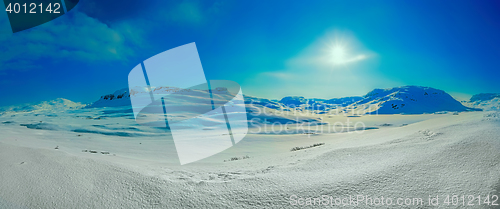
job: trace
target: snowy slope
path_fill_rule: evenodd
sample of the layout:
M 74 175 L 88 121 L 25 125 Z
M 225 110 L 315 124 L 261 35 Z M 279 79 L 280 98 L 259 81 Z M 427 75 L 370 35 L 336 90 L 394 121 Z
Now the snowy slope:
M 126 88 L 115 91 L 114 93 L 101 96 L 99 100 L 86 107 L 88 108 L 111 107 L 121 107 L 128 106 L 130 109 L 131 107 L 129 88 Z M 261 98 L 250 96 L 245 95 L 244 97 L 246 106 L 248 107 L 248 112 L 259 111 L 254 108 L 261 108 L 280 109 L 283 105 L 277 102 L 272 101 L 268 99 Z M 153 89 L 153 93 L 158 94 L 164 94 L 178 90 L 178 88 L 170 87 L 157 87 Z M 139 94 L 145 94 L 149 95 L 148 90 L 140 88 L 132 88 L 132 95 Z M 224 92 L 220 92 L 213 90 L 215 100 L 220 97 L 224 99 Z
M 447 93 L 441 90 L 428 87 L 414 86 L 404 86 L 387 89 L 376 89 L 365 95 L 363 99 L 350 106 L 350 108 L 360 112 L 368 112 L 382 114 L 414 114 L 433 113 L 445 111 L 469 111 L 474 109 L 466 107 L 452 97 Z
M 280 103 L 266 99 L 249 96 L 244 96 L 248 121 L 254 124 L 266 124 L 279 123 L 284 124 L 289 123 L 293 124 L 298 123 L 318 122 L 319 120 L 315 117 L 305 115 L 299 116 L 292 114 L 279 114 L 281 110 L 286 111 Z M 92 118 L 107 118 L 107 119 L 124 117 L 128 119 L 135 119 L 131 108 L 130 95 L 143 94 L 149 97 L 148 90 L 140 88 L 133 88 L 130 94 L 126 88 L 117 91 L 112 94 L 101 96 L 99 100 L 86 107 L 87 111 L 91 111 L 93 114 Z M 185 92 L 184 94 L 192 94 L 198 96 L 181 99 L 171 96 L 165 101 L 166 105 L 173 107 L 181 106 L 185 107 L 195 104 L 203 105 L 207 104 L 206 98 L 210 98 L 203 94 L 207 93 L 205 90 L 193 90 L 189 93 Z M 93 126 L 81 126 L 73 122 L 71 126 L 66 125 L 64 130 L 75 130 L 83 132 L 99 133 L 104 134 L 113 134 L 108 132 L 114 128 L 106 124 L 99 124 L 99 127 Z M 122 131 L 121 135 L 132 136 L 146 136 L 145 132 L 151 132 L 147 127 L 139 126 L 131 130 Z M 215 89 L 212 92 L 214 101 L 229 101 L 233 96 L 226 91 L 222 91 Z M 172 87 L 156 87 L 152 90 L 154 94 L 166 94 L 169 92 L 174 92 L 180 89 Z M 184 118 L 192 113 L 201 114 L 204 108 L 197 110 L 192 109 L 192 112 L 183 112 L 179 115 L 174 115 L 170 113 L 170 117 L 180 117 Z M 138 124 L 135 121 L 128 121 L 132 127 Z M 29 127 L 39 127 L 38 122 Z M 209 124 L 210 117 L 204 117 Z
M 44 101 L 39 103 L 18 105 L 6 107 L 0 107 L 0 112 L 29 112 L 50 111 L 62 111 L 72 109 L 79 109 L 84 107 L 85 105 L 81 103 L 71 101 L 66 99 L 60 98 L 57 99 L 49 101 Z
M 174 160 L 176 152 L 171 138 L 167 136 L 126 139 L 119 136 L 30 129 L 11 124 L 0 125 L 0 159 L 0 188 L 0 208 L 312 208 L 295 204 L 298 198 L 320 198 L 324 196 L 349 199 L 349 195 L 366 195 L 373 199 L 392 198 L 392 206 L 369 205 L 363 201 L 356 205 L 331 204 L 332 208 L 463 208 L 443 206 L 444 197 L 451 194 L 472 194 L 497 195 L 500 188 L 499 177 L 500 142 L 498 137 L 500 133 L 498 118 L 484 117 L 482 113 L 474 112 L 457 115 L 448 115 L 401 127 L 388 127 L 356 134 L 318 134 L 313 136 L 300 134 L 292 135 L 249 134 L 242 142 L 208 159 L 193 164 L 180 166 Z M 421 198 L 423 203 L 418 205 L 397 205 L 397 198 Z M 427 202 L 429 195 L 440 197 L 440 206 L 429 206 Z M 290 148 L 309 146 L 318 143 L 325 143 L 321 146 L 291 152 Z M 373 116 L 375 117 L 395 120 L 408 115 Z M 250 158 L 226 162 L 223 160 L 247 155 Z M 495 206 L 476 206 L 468 208 L 499 208 Z M 100 151 L 96 153 L 82 151 L 88 149 Z M 127 124 L 119 124 L 123 128 L 130 128 Z M 89 111 L 92 109 L 81 109 L 77 111 Z M 103 149 L 111 154 L 102 154 Z M 110 124 L 119 121 L 106 121 Z M 329 207 L 324 205 L 315 208 Z
M 477 94 L 472 96 L 469 102 L 464 102 L 464 105 L 468 107 L 475 108 L 483 109 L 485 111 L 496 110 L 500 110 L 500 93 L 480 93 L 482 94 Z
M 16 107 L 24 113 L 0 115 L 0 168 L 0 199 L 0 208 L 253 208 L 304 208 L 293 201 L 295 196 L 301 198 L 320 198 L 324 195 L 342 198 L 360 194 L 372 197 L 391 197 L 396 204 L 396 198 L 423 198 L 426 203 L 429 195 L 443 197 L 452 194 L 498 195 L 500 189 L 498 164 L 500 144 L 499 114 L 474 112 L 455 115 L 448 114 L 404 115 L 385 115 L 348 118 L 367 122 L 396 124 L 403 119 L 423 117 L 427 120 L 400 126 L 384 126 L 358 133 L 335 133 L 319 132 L 312 135 L 305 132 L 269 131 L 250 132 L 240 143 L 214 156 L 189 165 L 179 166 L 174 142 L 167 129 L 136 125 L 133 114 L 128 106 L 114 107 L 73 109 L 82 105 L 64 100 L 56 100 L 35 105 Z M 397 101 L 409 102 L 402 110 L 447 111 L 453 108 L 469 109 L 458 105 L 445 92 L 429 88 L 412 86 L 372 91 L 350 107 L 359 107 L 367 103 L 376 105 L 380 109 Z M 289 116 L 272 115 L 277 110 L 257 104 L 255 108 L 267 111 L 271 115 L 263 114 L 257 116 L 268 121 L 268 128 L 272 123 L 295 119 Z M 126 101 L 126 92 L 118 93 L 101 100 L 102 105 Z M 378 208 L 432 208 L 428 205 L 385 205 Z M 57 117 L 40 114 L 33 110 L 61 110 L 65 110 L 56 113 Z M 279 102 L 251 97 L 258 103 L 282 106 Z M 300 126 L 309 130 L 317 130 L 325 124 L 314 123 L 312 127 Z M 377 208 L 361 202 L 358 208 Z M 309 147 L 305 150 L 289 151 L 296 147 Z M 232 161 L 225 160 L 242 156 L 250 156 Z M 186 197 L 192 201 L 178 201 Z M 311 147 L 321 142 L 322 146 Z M 443 103 L 449 105 L 439 109 Z M 317 100 L 311 103 L 325 103 Z M 333 118 L 329 122 L 337 122 Z
M 130 95 L 136 95 L 143 94 L 149 96 L 149 92 L 147 89 L 140 87 L 133 87 L 130 93 L 128 88 L 124 88 L 116 91 L 114 93 L 101 96 L 100 99 L 91 104 L 87 106 L 87 108 L 106 107 L 110 107 L 131 106 Z M 152 89 L 153 94 L 162 95 L 166 95 L 175 92 L 179 91 L 181 89 L 174 87 L 156 87 Z M 251 99 L 255 100 L 256 104 L 260 104 L 263 106 L 269 103 L 273 103 L 268 100 L 253 97 L 249 97 L 249 102 Z M 215 97 L 223 95 L 227 93 L 223 91 L 217 90 L 213 90 L 214 95 Z M 192 92 L 198 92 L 196 90 Z

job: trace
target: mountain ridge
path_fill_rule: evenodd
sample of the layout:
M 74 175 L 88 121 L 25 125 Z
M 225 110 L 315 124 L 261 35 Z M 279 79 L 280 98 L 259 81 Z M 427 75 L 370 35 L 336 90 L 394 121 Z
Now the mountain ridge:
M 496 111 L 500 110 L 500 93 L 479 93 L 481 94 L 477 94 L 473 95 L 469 101 L 463 102 L 464 105 L 469 107 L 473 107 L 482 109 L 486 111 Z
M 302 96 L 288 96 L 284 97 L 280 100 L 272 100 L 245 95 L 245 104 L 275 109 L 310 111 L 320 114 L 324 114 L 331 110 L 334 110 L 356 114 L 417 114 L 443 112 L 456 112 L 486 110 L 500 110 L 500 94 L 496 93 L 485 93 L 473 95 L 469 101 L 460 103 L 445 91 L 429 87 L 411 85 L 382 89 L 375 89 L 362 96 L 345 97 L 328 99 L 306 98 Z M 0 108 L 0 111 L 7 112 L 20 112 L 39 111 L 49 109 L 56 109 L 60 110 L 71 109 L 127 106 L 131 106 L 129 88 L 122 88 L 111 94 L 107 94 L 102 96 L 96 101 L 87 105 L 60 98 L 55 100 L 47 101 L 34 104 L 26 104 L 15 106 Z M 164 87 L 159 87 L 152 90 L 159 91 L 170 92 L 175 90 L 174 88 Z M 147 92 L 147 89 L 137 88 L 132 88 L 132 94 Z
M 30 103 L 24 104 L 5 107 L 0 107 L 0 111 L 3 112 L 36 112 L 50 110 L 59 110 L 59 111 L 71 109 L 79 109 L 85 107 L 86 105 L 78 102 L 74 102 L 70 100 L 62 98 L 57 98 L 57 99 L 35 103 Z
M 308 99 L 302 96 L 287 96 L 278 101 L 261 98 L 245 95 L 245 103 L 249 105 L 255 105 L 275 109 L 289 109 L 315 111 L 321 113 L 334 109 L 342 109 L 342 111 L 355 111 L 362 114 L 372 113 L 385 114 L 415 114 L 432 113 L 446 111 L 454 112 L 473 111 L 480 110 L 470 106 L 465 106 L 443 90 L 441 90 L 429 87 L 409 85 L 384 89 L 375 89 L 362 96 L 347 97 L 327 99 L 318 99 L 314 98 Z M 130 105 L 130 94 L 127 88 L 123 88 L 111 94 L 104 95 L 97 101 L 86 107 L 89 108 L 95 107 L 118 106 Z M 154 91 L 161 90 L 163 88 L 155 88 Z M 131 91 L 145 91 L 144 89 L 134 90 Z

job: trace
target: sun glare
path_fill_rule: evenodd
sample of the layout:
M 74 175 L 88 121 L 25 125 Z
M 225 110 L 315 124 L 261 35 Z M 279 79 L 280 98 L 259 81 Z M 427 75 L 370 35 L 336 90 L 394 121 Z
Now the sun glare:
M 332 54 L 331 52 L 332 57 L 332 61 L 337 64 L 339 64 L 344 63 L 346 59 L 345 58 L 345 51 L 344 47 L 340 46 L 336 46 L 332 48 Z
M 329 50 L 329 62 L 333 64 L 334 65 L 345 65 L 349 63 L 357 62 L 363 60 L 367 58 L 367 56 L 363 54 L 356 54 L 358 53 L 353 54 L 353 52 L 349 50 L 345 47 L 345 43 L 344 45 L 338 44 L 334 44 L 336 45 L 331 46 Z
M 356 67 L 355 64 L 361 62 L 375 55 L 371 52 L 367 51 L 357 39 L 351 34 L 347 32 L 343 33 L 339 31 L 335 31 L 316 43 L 314 46 L 315 52 L 310 54 L 316 58 L 313 58 L 314 62 L 317 62 L 327 67 L 327 69 L 347 69 L 346 66 Z

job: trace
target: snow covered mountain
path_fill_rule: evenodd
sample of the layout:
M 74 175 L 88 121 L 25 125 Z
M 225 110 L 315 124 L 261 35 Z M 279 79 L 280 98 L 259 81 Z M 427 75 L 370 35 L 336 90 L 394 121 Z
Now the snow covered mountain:
M 444 91 L 428 87 L 414 86 L 403 86 L 387 89 L 375 89 L 362 97 L 352 97 L 336 98 L 327 100 L 323 99 L 308 99 L 298 96 L 293 96 L 285 97 L 279 101 L 284 107 L 294 108 L 300 110 L 310 110 L 320 114 L 332 113 L 333 112 L 337 113 L 342 112 L 348 114 L 360 115 L 369 113 L 374 114 L 417 114 L 443 112 L 447 111 L 452 112 L 470 111 L 477 110 L 472 107 L 466 107 L 452 97 Z
M 403 87 L 398 87 L 386 89 L 376 89 L 366 94 L 363 99 L 351 105 L 350 104 L 350 109 L 356 110 L 356 112 L 387 114 L 414 114 L 433 113 L 447 111 L 459 112 L 464 111 L 473 111 L 478 109 L 466 107 L 444 91 L 428 87 L 414 86 L 401 86 Z
M 60 98 L 57 99 L 49 101 L 44 101 L 39 103 L 18 105 L 6 107 L 0 107 L 0 112 L 29 112 L 50 111 L 61 111 L 73 109 L 79 109 L 85 107 L 85 105 L 81 103 L 71 101 L 66 99 Z
M 339 105 L 346 106 L 356 102 L 362 99 L 363 99 L 363 97 L 359 97 L 356 96 L 352 97 L 335 98 L 327 100 L 324 101 L 324 103 L 330 104 L 334 104 Z
M 130 95 L 134 95 L 139 94 L 149 95 L 149 90 L 143 87 L 133 87 L 131 91 L 129 88 L 123 88 L 114 92 L 114 93 L 101 96 L 99 100 L 87 106 L 87 108 L 106 107 L 131 106 Z M 152 90 L 153 94 L 166 94 L 176 92 L 181 89 L 174 87 L 154 87 Z
M 362 97 L 348 97 L 328 99 L 319 99 L 315 98 L 307 99 L 301 96 L 289 96 L 282 98 L 279 102 L 285 107 L 291 108 L 299 110 L 308 110 L 315 111 L 319 113 L 323 113 L 328 110 L 335 109 L 340 107 L 344 107 L 354 103 L 364 98 Z
M 118 90 L 111 94 L 106 94 L 108 95 L 101 96 L 101 98 L 95 102 L 87 106 L 86 108 L 105 107 L 131 106 L 130 97 L 130 93 L 128 88 L 124 88 L 119 90 Z
M 130 93 L 128 88 L 124 88 L 116 91 L 114 93 L 101 96 L 99 100 L 87 106 L 87 108 L 104 107 L 112 107 L 127 106 L 131 106 L 130 98 L 130 94 L 134 95 L 137 94 L 148 94 L 147 91 L 149 90 L 137 87 L 132 89 Z M 249 96 L 245 96 L 245 104 L 252 104 L 260 106 L 263 106 L 276 109 L 282 107 L 279 103 L 266 99 Z M 174 92 L 178 90 L 178 88 L 172 87 L 157 87 L 152 90 L 155 94 L 160 94 L 170 92 Z M 214 93 L 220 93 L 220 91 L 215 91 L 214 89 Z
M 464 102 L 463 104 L 468 107 L 475 108 L 483 109 L 485 111 L 496 110 L 500 110 L 500 93 L 480 93 L 482 94 L 477 94 L 472 96 L 470 100 L 471 101 Z

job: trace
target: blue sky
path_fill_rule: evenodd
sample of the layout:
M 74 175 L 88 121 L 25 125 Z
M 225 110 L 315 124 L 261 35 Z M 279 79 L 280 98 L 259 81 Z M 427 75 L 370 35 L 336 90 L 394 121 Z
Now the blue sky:
M 53 21 L 31 29 L 14 34 L 0 30 L 0 106 L 63 98 L 86 103 L 94 102 L 102 95 L 127 87 L 127 76 L 131 69 L 142 61 L 166 50 L 192 42 L 196 43 L 207 79 L 236 81 L 242 86 L 244 94 L 275 99 L 291 95 L 322 98 L 362 95 L 375 88 L 386 88 L 405 85 L 428 86 L 444 90 L 460 99 L 466 99 L 475 93 L 500 92 L 499 76 L 500 38 L 500 3 L 493 1 L 316 1 L 309 2 L 279 1 L 205 1 L 197 0 L 181 1 L 114 1 L 82 0 L 75 9 Z M 0 16 L 0 29 L 7 24 L 6 16 L 3 12 Z

